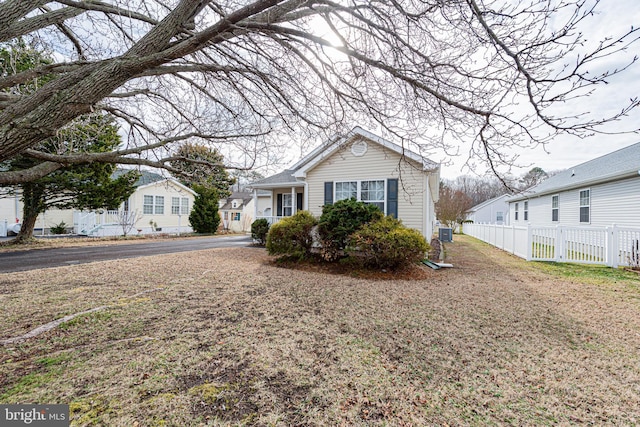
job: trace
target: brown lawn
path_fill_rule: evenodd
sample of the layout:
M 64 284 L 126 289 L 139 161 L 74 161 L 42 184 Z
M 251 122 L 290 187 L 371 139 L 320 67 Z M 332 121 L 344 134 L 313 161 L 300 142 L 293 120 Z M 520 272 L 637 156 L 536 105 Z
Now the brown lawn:
M 640 423 L 640 281 L 635 274 L 599 268 L 578 268 L 527 263 L 467 237 L 455 236 L 456 242 L 446 245 L 447 261 L 454 264 L 454 269 L 421 272 L 419 280 L 402 280 L 389 273 L 366 278 L 274 266 L 263 249 L 251 248 L 210 250 L 0 275 L 0 340 L 18 336 L 58 318 L 102 306 L 108 307 L 76 318 L 44 334 L 19 343 L 0 345 L 0 403 L 70 403 L 73 425 L 146 426 L 253 425 L 310 426 L 357 425 L 368 426 L 592 424 L 631 425 Z

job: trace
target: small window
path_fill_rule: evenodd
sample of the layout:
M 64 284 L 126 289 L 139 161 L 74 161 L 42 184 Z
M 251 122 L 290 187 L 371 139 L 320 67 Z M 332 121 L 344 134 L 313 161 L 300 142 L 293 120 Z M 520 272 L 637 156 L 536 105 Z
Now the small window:
M 552 197 L 552 221 L 554 222 L 558 222 L 559 220 L 559 197 L 560 196 L 556 195 Z
M 154 214 L 158 214 L 163 215 L 164 213 L 164 196 L 155 196 Z
M 580 190 L 580 209 L 579 213 L 580 217 L 580 223 L 590 223 L 590 190 L 588 189 L 586 190 Z
M 144 195 L 143 202 L 143 214 L 153 214 L 153 209 L 154 197 L 150 195 Z
M 172 215 L 176 215 L 180 214 L 180 198 L 178 197 L 172 197 L 172 201 L 171 212 Z
M 528 221 L 529 220 L 528 209 L 528 201 L 526 201 L 525 200 L 523 209 L 524 217 L 524 221 Z
M 515 221 L 518 221 L 519 217 L 519 203 L 515 203 L 514 215 Z
M 240 221 L 241 212 L 237 212 L 232 214 L 232 220 L 235 221 Z
M 228 212 L 226 211 L 224 211 L 223 215 L 223 219 L 226 220 L 228 220 Z
M 123 211 L 128 212 L 129 212 L 130 208 L 129 210 L 129 199 L 126 199 L 123 203 Z
M 496 222 L 503 222 L 504 220 L 504 216 L 502 211 L 498 211 L 496 214 Z

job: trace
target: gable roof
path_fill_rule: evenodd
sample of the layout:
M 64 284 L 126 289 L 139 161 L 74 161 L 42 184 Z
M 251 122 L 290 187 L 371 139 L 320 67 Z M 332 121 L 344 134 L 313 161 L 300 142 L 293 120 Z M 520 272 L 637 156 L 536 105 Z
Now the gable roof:
M 412 151 L 378 136 L 359 127 L 356 127 L 345 136 L 338 136 L 331 139 L 315 149 L 301 159 L 291 167 L 280 173 L 258 181 L 254 182 L 251 186 L 255 188 L 266 187 L 272 187 L 276 185 L 297 186 L 304 185 L 302 180 L 306 177 L 305 173 L 326 159 L 338 149 L 355 138 L 365 138 L 401 155 L 422 165 L 423 171 L 439 171 L 440 165 Z
M 512 197 L 508 201 L 513 202 L 525 199 L 549 194 L 623 179 L 636 176 L 640 173 L 640 142 L 578 165 L 556 174 L 537 185 Z
M 167 179 L 159 174 L 153 172 L 142 170 L 136 170 L 140 175 L 134 186 L 137 187 L 160 181 Z M 112 174 L 112 178 L 117 178 L 135 169 L 125 169 L 117 168 Z
M 504 194 L 485 201 L 476 205 L 469 209 L 469 213 L 475 212 L 491 204 L 500 200 L 501 199 L 505 199 L 507 198 L 511 195 L 507 193 Z

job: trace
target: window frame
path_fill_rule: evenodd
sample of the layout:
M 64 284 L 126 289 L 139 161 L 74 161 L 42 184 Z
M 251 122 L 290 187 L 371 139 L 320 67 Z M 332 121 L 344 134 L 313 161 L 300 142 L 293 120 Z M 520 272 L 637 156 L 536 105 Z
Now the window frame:
M 579 206 L 579 224 L 590 224 L 590 215 L 591 199 L 590 188 L 587 188 L 578 190 Z M 583 204 L 583 193 L 587 192 L 587 205 Z M 587 216 L 586 221 L 583 221 L 583 209 L 586 209 Z
M 154 196 L 154 214 L 157 215 L 164 215 L 164 196 Z
M 294 215 L 293 214 L 293 197 L 291 193 L 282 193 L 282 217 L 286 217 Z M 289 199 L 289 205 L 285 204 L 285 199 Z M 288 209 L 288 215 L 286 210 L 286 209 Z
M 359 194 L 359 181 L 335 181 L 334 184 L 334 203 L 341 200 L 346 200 L 352 198 L 358 200 Z M 355 184 L 355 190 L 346 190 L 341 187 L 345 184 Z M 338 190 L 338 186 L 340 184 L 341 188 L 342 189 Z M 348 197 L 343 194 L 348 193 Z
M 334 202 L 341 200 L 345 200 L 347 198 L 338 198 L 338 184 L 346 184 L 344 183 L 356 184 L 355 193 L 355 199 L 364 203 L 377 205 L 378 207 L 382 206 L 381 211 L 386 214 L 387 210 L 388 194 L 388 186 L 386 177 L 382 179 L 365 179 L 359 180 L 337 181 L 333 182 L 334 194 Z M 367 197 L 370 197 L 372 192 L 378 193 L 377 192 L 382 191 L 382 199 L 363 199 L 363 191 L 367 193 Z M 372 190 L 368 188 L 370 183 L 380 183 L 382 187 L 381 189 L 374 189 Z M 362 189 L 363 183 L 367 183 L 367 190 Z M 345 193 L 341 188 L 340 193 Z
M 180 213 L 180 197 L 172 197 L 171 210 L 171 214 L 174 215 L 179 215 Z
M 559 195 L 557 194 L 551 196 L 551 209 L 552 219 L 551 217 L 552 222 L 559 222 Z M 555 206 L 554 204 L 555 201 Z
M 154 196 L 152 195 L 143 195 L 143 214 L 148 215 L 153 215 L 154 209 Z M 150 199 L 150 204 L 149 202 Z
M 529 221 L 529 202 L 528 200 L 523 202 L 523 220 L 525 221 Z
M 519 202 L 517 202 L 515 203 L 514 216 L 514 221 L 518 221 L 519 219 Z
M 496 211 L 496 222 L 504 222 L 504 212 L 502 211 Z

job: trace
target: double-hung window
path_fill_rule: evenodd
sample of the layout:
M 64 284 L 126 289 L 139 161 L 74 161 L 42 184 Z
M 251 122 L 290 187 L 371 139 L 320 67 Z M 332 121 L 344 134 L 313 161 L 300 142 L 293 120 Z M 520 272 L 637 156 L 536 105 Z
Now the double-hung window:
M 515 221 L 518 221 L 519 217 L 519 203 L 515 203 L 514 216 Z
M 189 199 L 185 197 L 182 198 L 178 197 L 172 197 L 172 202 L 171 211 L 171 215 L 188 214 L 188 205 Z
M 497 211 L 496 216 L 496 222 L 499 223 L 503 222 L 504 220 L 504 216 L 502 211 Z
M 348 199 L 353 198 L 358 200 L 358 182 L 354 181 L 349 182 L 336 182 L 335 187 L 335 199 L 336 201 Z
M 160 196 L 144 195 L 143 200 L 143 214 L 155 214 L 164 215 L 164 196 Z
M 558 222 L 559 220 L 559 197 L 560 196 L 556 195 L 552 197 L 552 221 L 554 222 Z
M 362 181 L 360 184 L 360 200 L 365 203 L 370 204 L 374 204 L 384 213 L 385 190 L 384 192 L 385 180 L 377 180 L 375 181 Z
M 154 196 L 150 195 L 144 195 L 143 202 L 143 214 L 153 214 L 154 198 Z
M 385 206 L 385 180 L 365 180 L 361 181 L 335 182 L 335 201 L 353 198 L 364 203 L 377 205 L 380 210 L 384 212 Z
M 580 200 L 580 207 L 579 214 L 581 223 L 590 223 L 590 189 L 581 190 L 579 194 Z
M 524 214 L 523 217 L 524 221 L 528 221 L 529 217 L 528 205 L 528 201 L 526 201 L 524 202 L 523 213 Z
M 284 193 L 283 195 L 282 193 L 282 216 L 292 216 L 292 196 L 293 195 Z

